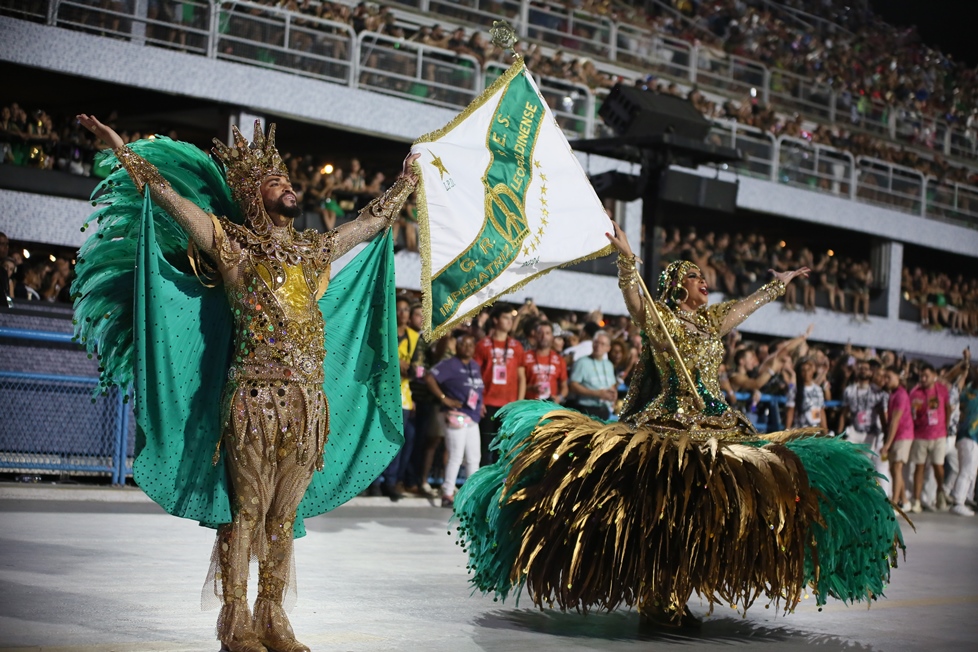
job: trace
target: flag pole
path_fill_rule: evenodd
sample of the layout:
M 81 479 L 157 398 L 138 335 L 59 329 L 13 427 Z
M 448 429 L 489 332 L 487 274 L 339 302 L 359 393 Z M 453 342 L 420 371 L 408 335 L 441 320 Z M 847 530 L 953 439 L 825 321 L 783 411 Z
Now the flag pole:
M 641 274 L 636 274 L 640 285 L 645 295 L 646 299 L 645 303 L 647 312 L 650 309 L 655 320 L 665 336 L 669 353 L 674 357 L 690 389 L 696 407 L 701 411 L 705 409 L 705 403 L 702 397 L 698 393 L 690 373 L 678 351 L 676 346 L 655 304 L 654 299 L 647 287 Z

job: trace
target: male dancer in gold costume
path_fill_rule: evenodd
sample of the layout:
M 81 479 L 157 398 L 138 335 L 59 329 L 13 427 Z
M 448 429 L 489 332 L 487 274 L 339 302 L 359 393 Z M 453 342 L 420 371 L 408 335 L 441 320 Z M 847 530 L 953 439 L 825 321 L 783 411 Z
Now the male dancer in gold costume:
M 286 168 L 274 145 L 274 124 L 265 138 L 257 122 L 254 140 L 250 145 L 235 128 L 231 148 L 215 140 L 214 154 L 225 166 L 227 182 L 246 219 L 245 226 L 208 214 L 177 193 L 153 165 L 125 146 L 117 133 L 92 116 L 78 115 L 79 122 L 111 147 L 141 193 L 148 186 L 153 201 L 169 213 L 188 234 L 192 245 L 214 263 L 222 279 L 234 319 L 234 354 L 223 396 L 223 435 L 233 496 L 233 521 L 218 528 L 215 552 L 223 601 L 216 632 L 225 649 L 231 652 L 302 652 L 310 649 L 297 641 L 282 605 L 293 567 L 293 527 L 297 509 L 315 471 L 323 468 L 323 451 L 329 429 L 328 403 L 323 390 L 324 324 L 317 302 L 329 283 L 331 262 L 391 224 L 418 181 L 410 168 L 418 155 L 409 156 L 397 181 L 386 193 L 366 206 L 357 219 L 325 234 L 293 230 L 292 221 L 301 214 Z M 252 618 L 247 601 L 248 564 L 252 556 L 259 561 L 258 595 Z

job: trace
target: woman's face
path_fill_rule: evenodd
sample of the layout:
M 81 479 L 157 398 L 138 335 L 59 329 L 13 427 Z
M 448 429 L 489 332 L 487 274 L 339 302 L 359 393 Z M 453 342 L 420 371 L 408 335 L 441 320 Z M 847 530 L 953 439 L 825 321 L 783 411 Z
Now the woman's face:
M 475 348 L 475 339 L 470 335 L 463 335 L 458 338 L 456 346 L 457 357 L 464 359 L 469 359 L 473 356 Z
M 801 382 L 810 382 L 814 378 L 815 370 L 815 364 L 811 361 L 806 361 L 801 364 L 799 371 Z
M 613 342 L 608 353 L 609 359 L 612 364 L 617 366 L 619 364 L 624 360 L 624 351 L 622 345 L 618 342 Z
M 694 266 L 690 268 L 682 282 L 682 285 L 688 293 L 688 297 L 684 303 L 690 308 L 695 309 L 708 304 L 708 287 L 704 276 L 698 267 Z

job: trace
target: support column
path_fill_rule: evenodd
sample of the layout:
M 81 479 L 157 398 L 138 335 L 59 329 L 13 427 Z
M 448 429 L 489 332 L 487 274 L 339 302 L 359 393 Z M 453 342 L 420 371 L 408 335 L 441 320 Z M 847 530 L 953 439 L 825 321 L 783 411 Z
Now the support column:
M 903 243 L 894 241 L 875 241 L 871 253 L 872 269 L 878 280 L 886 289 L 886 313 L 887 319 L 895 320 L 899 318 L 899 313 L 901 297 L 901 280 L 903 264 Z
M 139 45 L 145 45 L 147 26 L 146 22 L 148 15 L 148 0 L 135 0 L 134 11 L 134 16 L 131 29 L 132 37 L 132 42 Z
M 622 207 L 621 211 L 622 219 L 620 225 L 624 231 L 633 250 L 637 253 L 641 251 L 642 220 L 643 212 L 643 200 L 640 199 L 626 203 L 622 202 Z

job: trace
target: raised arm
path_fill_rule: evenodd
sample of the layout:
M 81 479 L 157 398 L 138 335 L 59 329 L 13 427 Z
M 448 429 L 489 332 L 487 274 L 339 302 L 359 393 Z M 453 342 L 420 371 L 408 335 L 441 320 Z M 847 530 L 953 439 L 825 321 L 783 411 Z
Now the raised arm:
M 384 195 L 373 200 L 362 209 L 357 219 L 337 227 L 332 256 L 334 260 L 345 254 L 356 245 L 373 237 L 383 229 L 391 225 L 406 201 L 417 185 L 418 179 L 411 167 L 421 154 L 410 154 L 404 161 L 402 172 Z
M 708 309 L 716 321 L 721 336 L 735 328 L 744 321 L 759 308 L 784 294 L 786 285 L 796 276 L 803 275 L 807 277 L 810 270 L 806 266 L 797 270 L 785 272 L 778 272 L 770 270 L 774 277 L 772 281 L 762 286 L 752 294 L 743 299 L 721 303 Z
M 633 321 L 640 327 L 644 328 L 645 324 L 644 303 L 645 299 L 640 292 L 638 272 L 636 265 L 637 258 L 632 251 L 625 234 L 614 221 L 614 234 L 605 233 L 610 242 L 618 249 L 619 255 L 617 263 L 619 270 L 619 284 L 626 306 Z
M 82 114 L 76 116 L 80 124 L 88 129 L 112 149 L 117 158 L 132 179 L 140 194 L 148 186 L 154 202 L 168 213 L 188 234 L 200 250 L 217 260 L 213 254 L 215 247 L 215 233 L 213 223 L 209 215 L 195 204 L 179 195 L 153 165 L 127 147 L 119 136 L 114 130 L 98 121 L 94 116 Z

